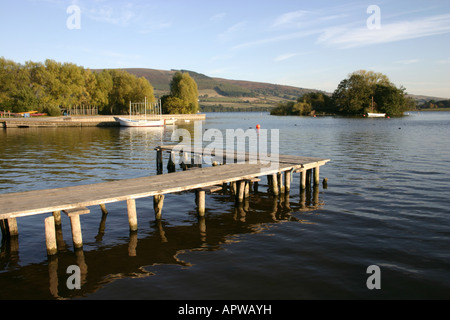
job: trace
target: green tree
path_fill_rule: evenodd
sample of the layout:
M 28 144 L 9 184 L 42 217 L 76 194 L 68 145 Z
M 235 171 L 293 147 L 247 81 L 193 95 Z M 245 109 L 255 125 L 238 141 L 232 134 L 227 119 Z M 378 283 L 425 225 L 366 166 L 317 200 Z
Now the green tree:
M 109 104 L 109 95 L 112 90 L 113 86 L 113 82 L 111 73 L 105 70 L 95 73 L 95 81 L 96 85 L 92 88 L 90 94 L 92 98 L 92 104 L 97 106 L 100 113 L 104 113 L 108 111 L 107 107 Z
M 347 79 L 342 80 L 334 92 L 332 98 L 338 112 L 346 114 L 360 114 L 365 112 L 370 107 L 372 91 L 371 87 L 365 80 L 363 76 L 357 74 L 353 74 Z
M 60 115 L 60 107 L 69 109 L 75 106 L 97 106 L 102 113 L 115 113 L 122 114 L 128 112 L 129 101 L 143 101 L 146 96 L 148 102 L 154 102 L 153 87 L 144 77 L 139 78 L 122 70 L 105 70 L 94 73 L 90 70 L 71 63 L 61 63 L 48 59 L 43 63 L 27 62 L 22 65 L 6 59 L 0 56 L 0 108 L 17 112 L 36 110 L 55 115 Z
M 398 88 L 390 81 L 388 77 L 382 74 L 371 71 L 360 70 L 351 74 L 339 84 L 332 97 L 333 102 L 337 111 L 346 114 L 358 114 L 372 112 L 372 96 L 374 101 L 374 112 L 382 112 L 391 115 L 400 115 L 408 109 L 408 105 L 411 104 L 410 100 L 406 98 L 406 93 L 404 88 Z
M 174 75 L 170 84 L 171 94 L 172 97 L 180 99 L 184 101 L 189 105 L 185 113 L 197 113 L 199 109 L 198 100 L 198 88 L 196 83 L 194 79 L 186 72 L 183 73 L 178 70 Z
M 409 100 L 405 96 L 405 89 L 403 88 L 399 89 L 394 86 L 389 85 L 377 84 L 375 87 L 374 95 L 374 99 L 376 102 L 378 111 L 385 113 L 389 115 L 400 115 L 407 111 L 408 107 Z
M 296 100 L 299 102 L 301 102 L 309 104 L 311 110 L 308 112 L 323 113 L 334 113 L 333 104 L 331 98 L 325 94 L 320 92 L 311 92 L 305 94 Z
M 138 78 L 123 70 L 109 70 L 112 80 L 112 87 L 108 97 L 111 114 L 125 114 L 129 112 L 129 101 L 144 101 L 144 98 L 147 97 L 147 101 L 151 103 L 155 101 L 153 93 L 153 88 L 149 82 L 144 77 Z
M 190 106 L 187 101 L 181 99 L 177 97 L 169 96 L 164 100 L 164 113 L 171 114 L 184 114 L 189 113 L 190 107 Z

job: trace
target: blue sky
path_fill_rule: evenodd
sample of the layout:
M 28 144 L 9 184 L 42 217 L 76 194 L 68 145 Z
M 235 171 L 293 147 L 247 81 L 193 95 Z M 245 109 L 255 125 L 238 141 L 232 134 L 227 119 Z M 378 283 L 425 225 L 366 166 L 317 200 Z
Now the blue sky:
M 46 0 L 0 0 L 0 27 L 2 31 L 0 46 L 0 56 L 22 63 L 28 61 L 42 62 L 49 58 L 61 62 L 71 62 L 87 68 L 120 68 L 187 69 L 215 77 L 266 82 L 332 91 L 352 72 L 361 69 L 385 73 L 397 86 L 403 85 L 408 93 L 450 98 L 450 0 L 364 1 L 243 0 L 239 1 L 195 0 L 149 0 L 121 1 L 91 0 L 68 1 Z M 72 4 L 81 10 L 79 16 L 68 9 Z M 70 29 L 67 24 L 68 19 L 73 24 Z

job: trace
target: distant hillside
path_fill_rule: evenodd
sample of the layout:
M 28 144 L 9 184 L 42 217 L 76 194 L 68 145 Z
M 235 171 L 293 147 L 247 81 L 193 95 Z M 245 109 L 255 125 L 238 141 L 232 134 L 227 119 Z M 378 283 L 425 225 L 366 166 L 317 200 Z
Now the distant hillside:
M 211 77 L 194 71 L 186 70 L 178 70 L 184 72 L 188 72 L 198 85 L 200 106 L 202 111 L 268 111 L 274 107 L 279 102 L 294 100 L 308 92 L 323 92 L 321 90 L 267 83 L 238 80 L 234 80 Z M 126 68 L 125 70 L 134 75 L 147 78 L 154 88 L 156 98 L 169 93 L 170 88 L 170 81 L 177 70 L 162 70 L 142 68 Z M 441 100 L 434 97 L 421 96 L 415 95 L 408 95 L 415 99 L 418 105 L 431 100 Z M 325 93 L 331 96 L 331 93 Z
M 234 80 L 210 77 L 203 74 L 188 70 L 178 70 L 184 72 L 188 72 L 198 85 L 200 105 L 202 111 L 268 111 L 281 101 L 294 100 L 305 93 L 319 90 L 313 89 L 309 89 L 266 83 L 248 81 Z M 155 96 L 159 97 L 169 92 L 170 88 L 170 81 L 177 70 L 162 70 L 138 68 L 129 68 L 124 70 L 139 77 L 143 76 L 152 84 L 155 90 Z

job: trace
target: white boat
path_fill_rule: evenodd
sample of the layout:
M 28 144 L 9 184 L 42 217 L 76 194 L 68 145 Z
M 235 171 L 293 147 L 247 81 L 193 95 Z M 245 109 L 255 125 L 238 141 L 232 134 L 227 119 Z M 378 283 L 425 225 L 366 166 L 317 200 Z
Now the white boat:
M 372 95 L 372 112 L 370 113 L 368 113 L 368 117 L 385 117 L 386 115 L 386 113 L 374 113 L 373 110 L 374 99 Z
M 121 126 L 128 127 L 161 127 L 165 125 L 165 123 L 164 119 L 158 120 L 135 119 L 131 119 L 119 117 L 115 117 L 115 120 L 119 122 Z
M 368 113 L 368 117 L 385 117 L 386 115 L 386 113 Z
M 159 106 L 159 117 L 160 119 L 154 120 L 147 120 L 147 98 L 145 97 L 144 107 L 145 113 L 145 118 L 143 119 L 133 119 L 131 118 L 132 110 L 131 106 L 132 104 L 130 100 L 130 110 L 129 112 L 130 116 L 129 118 L 121 117 L 114 117 L 115 120 L 120 123 L 121 126 L 126 127 L 161 127 L 165 126 L 165 119 L 161 119 L 161 108 L 160 104 Z
M 168 125 L 172 125 L 176 123 L 177 119 L 173 118 L 169 119 L 165 119 L 165 124 Z

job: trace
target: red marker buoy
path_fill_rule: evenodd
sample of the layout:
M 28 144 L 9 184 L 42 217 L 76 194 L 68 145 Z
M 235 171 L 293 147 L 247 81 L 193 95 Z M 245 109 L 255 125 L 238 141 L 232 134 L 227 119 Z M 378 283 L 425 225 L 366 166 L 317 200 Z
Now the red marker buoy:
M 256 126 L 257 129 L 260 129 L 260 125 L 258 123 Z

